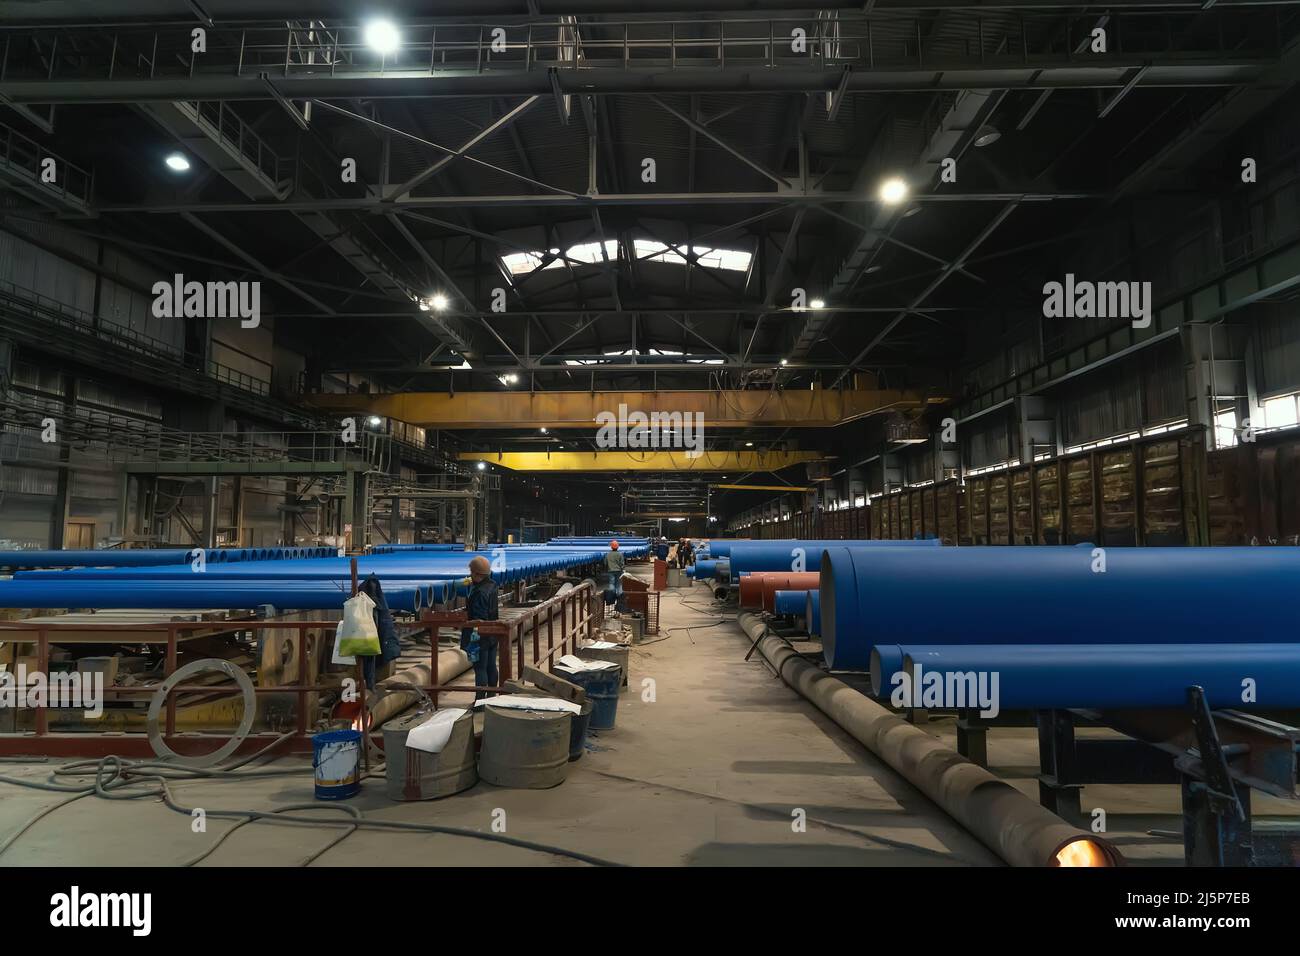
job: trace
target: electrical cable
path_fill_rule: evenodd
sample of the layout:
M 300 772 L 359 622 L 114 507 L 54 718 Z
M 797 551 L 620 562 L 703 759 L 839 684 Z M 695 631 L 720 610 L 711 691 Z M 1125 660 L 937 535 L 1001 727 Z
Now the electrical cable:
M 55 769 L 46 783 L 0 775 L 0 782 L 31 789 L 69 793 L 73 796 L 41 811 L 0 844 L 0 855 L 8 850 L 16 839 L 38 822 L 60 808 L 87 796 L 118 800 L 157 797 L 170 809 L 193 818 L 199 808 L 187 807 L 176 801 L 168 781 L 203 779 L 232 780 L 300 774 L 302 768 L 258 769 L 237 773 L 236 769 L 265 754 L 292 734 L 286 734 L 260 751 L 224 768 L 194 768 L 154 761 L 134 761 L 111 755 L 95 761 L 79 761 Z M 204 859 L 242 825 L 263 819 L 312 826 L 344 826 L 348 831 L 309 856 L 302 865 L 307 865 L 359 829 L 375 829 L 444 834 L 501 843 L 537 852 L 560 856 L 599 866 L 618 866 L 622 864 L 577 851 L 508 836 L 456 827 L 368 819 L 356 808 L 340 804 L 327 807 L 350 814 L 351 820 L 332 821 L 289 815 L 294 811 L 327 809 L 315 804 L 298 804 L 267 811 L 239 809 L 201 811 L 208 817 L 243 819 L 240 824 L 223 833 L 207 851 L 185 862 L 187 867 Z M 58 776 L 86 776 L 93 773 L 95 780 L 89 787 L 55 783 Z M 149 783 L 155 784 L 153 788 L 136 792 L 117 792 Z

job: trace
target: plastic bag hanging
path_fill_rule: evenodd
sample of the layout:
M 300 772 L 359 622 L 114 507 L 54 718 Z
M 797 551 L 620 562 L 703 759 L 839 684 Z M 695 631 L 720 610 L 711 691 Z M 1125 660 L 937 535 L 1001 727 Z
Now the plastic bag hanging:
M 338 632 L 337 653 L 341 656 L 375 656 L 381 653 L 380 641 L 374 617 L 375 602 L 364 592 L 360 592 L 343 603 L 343 622 Z

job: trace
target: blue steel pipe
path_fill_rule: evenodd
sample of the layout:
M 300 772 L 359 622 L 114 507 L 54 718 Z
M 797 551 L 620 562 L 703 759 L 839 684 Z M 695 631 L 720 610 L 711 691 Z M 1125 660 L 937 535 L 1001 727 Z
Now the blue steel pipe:
M 729 562 L 724 559 L 700 559 L 687 571 L 691 576 L 699 581 L 711 578 L 722 579 L 729 577 Z
M 878 645 L 872 656 L 871 688 L 876 697 L 889 698 L 898 679 L 907 679 L 912 688 L 925 688 L 925 674 L 939 673 L 947 686 L 947 674 L 988 674 L 986 687 L 996 687 L 996 704 L 1000 709 L 1097 708 L 1186 708 L 1188 686 L 1201 685 L 1212 708 L 1240 708 L 1244 706 L 1279 709 L 1300 707 L 1300 646 L 1290 643 L 1220 644 L 926 645 Z M 1253 689 L 1253 700 L 1243 700 L 1244 685 Z M 908 675 L 919 672 L 922 678 L 917 686 Z
M 595 550 L 547 549 L 539 553 L 506 550 L 498 554 L 493 551 L 442 553 L 421 552 L 358 557 L 358 572 L 364 574 L 374 573 L 381 578 L 413 578 L 422 579 L 459 578 L 467 575 L 470 559 L 481 554 L 494 564 L 493 576 L 501 583 L 571 567 L 594 563 L 603 558 L 603 552 Z M 207 565 L 203 577 L 235 580 L 247 578 L 296 580 L 318 578 L 334 579 L 349 574 L 349 558 L 244 562 Z M 14 578 L 25 580 L 133 580 L 196 579 L 198 575 L 188 563 L 147 568 L 50 570 L 19 572 Z
M 1230 643 L 1239 635 L 1258 643 L 1293 641 L 1294 597 L 1300 587 L 1300 547 L 1143 548 L 1113 547 L 1096 558 L 1092 547 L 1030 546 L 884 550 L 840 547 L 825 549 L 820 578 L 824 654 L 831 669 L 860 671 L 870 667 L 871 648 L 878 644 L 1042 644 L 1046 639 L 1061 644 L 1095 644 L 1101 642 L 1192 644 Z
M 794 571 L 798 563 L 802 562 L 802 570 L 819 571 L 822 553 L 826 548 L 838 546 L 867 547 L 892 551 L 904 551 L 937 549 L 942 545 L 938 539 L 915 540 L 847 540 L 791 539 L 742 542 L 733 543 L 730 553 L 730 567 L 733 575 L 762 571 Z
M 774 594 L 774 609 L 776 614 L 798 617 L 803 617 L 807 608 L 807 590 L 776 590 Z
M 78 581 L 12 581 L 0 583 L 0 606 L 23 608 L 163 608 L 170 609 L 249 608 L 267 604 L 290 609 L 340 609 L 351 591 L 349 580 L 334 582 L 325 581 L 302 583 L 275 581 L 253 581 L 237 583 L 212 581 L 190 586 L 180 583 L 135 582 L 127 588 L 119 584 Z M 415 612 L 421 607 L 444 599 L 450 588 L 448 581 L 416 585 L 403 582 L 384 590 L 390 607 L 396 610 Z
M 806 604 L 804 612 L 804 618 L 808 633 L 812 636 L 820 636 L 822 632 L 820 602 L 820 591 L 816 589 L 811 589 L 806 592 Z

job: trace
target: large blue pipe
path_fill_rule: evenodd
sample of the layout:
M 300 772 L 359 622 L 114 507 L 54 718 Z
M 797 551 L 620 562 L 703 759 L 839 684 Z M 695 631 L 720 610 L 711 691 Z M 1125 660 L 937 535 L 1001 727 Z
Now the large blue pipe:
M 0 606 L 24 608 L 163 608 L 167 609 L 250 608 L 266 604 L 289 609 L 340 609 L 350 592 L 350 582 L 316 582 L 252 581 L 241 583 L 209 581 L 193 587 L 183 583 L 133 582 L 129 588 L 117 583 L 95 583 L 83 581 L 15 581 L 0 584 Z M 445 599 L 452 586 L 447 581 L 418 586 L 402 583 L 384 589 L 389 606 L 395 610 L 414 612 L 423 606 Z
M 807 590 L 776 590 L 774 594 L 774 609 L 776 614 L 803 617 L 807 608 Z
M 925 673 L 939 674 L 946 687 L 950 682 L 946 675 L 985 674 L 986 687 L 993 690 L 992 675 L 997 674 L 996 703 L 1000 709 L 1089 708 L 1186 708 L 1188 686 L 1201 685 L 1212 708 L 1253 706 L 1276 709 L 1300 707 L 1300 645 L 1289 643 L 1245 643 L 1241 644 L 905 645 L 879 645 L 872 659 L 871 687 L 876 697 L 889 698 L 898 680 L 907 679 L 911 688 L 925 690 Z M 919 686 L 905 675 L 918 673 L 922 674 Z M 947 699 L 939 706 L 955 706 Z
M 938 539 L 915 540 L 844 540 L 793 539 L 784 540 L 733 542 L 730 554 L 730 568 L 733 576 L 760 571 L 816 571 L 820 569 L 822 553 L 826 548 L 840 546 L 882 549 L 890 552 L 937 549 L 942 545 Z
M 821 616 L 820 591 L 816 589 L 811 589 L 806 592 L 806 605 L 804 613 L 804 618 L 808 633 L 813 636 L 820 636 L 822 629 Z
M 698 580 L 713 579 L 721 579 L 729 577 L 729 561 L 725 559 L 699 559 L 687 569 L 688 575 Z
M 1059 644 L 1132 643 L 1229 643 L 1238 635 L 1259 643 L 1293 641 L 1294 596 L 1300 588 L 1300 547 L 1147 548 L 1110 547 L 1097 557 L 1091 547 L 1034 546 L 913 549 L 828 548 L 823 559 L 820 582 L 824 654 L 832 670 L 866 670 L 875 644 L 1040 644 L 1049 639 Z

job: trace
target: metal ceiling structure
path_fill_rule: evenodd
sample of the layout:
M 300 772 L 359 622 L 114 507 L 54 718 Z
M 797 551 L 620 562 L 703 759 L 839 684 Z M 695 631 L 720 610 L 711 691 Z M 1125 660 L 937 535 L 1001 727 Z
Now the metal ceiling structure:
M 401 46 L 383 55 L 368 46 L 355 3 L 230 0 L 55 0 L 38 5 L 0 0 L 0 119 L 19 131 L 0 160 L 2 179 L 17 199 L 2 216 L 50 220 L 116 244 L 169 273 L 268 279 L 278 341 L 305 354 L 307 389 L 446 393 L 840 389 L 866 371 L 885 389 L 957 397 L 957 364 L 992 316 L 1041 305 L 1041 281 L 1103 220 L 1124 215 L 1147 196 L 1209 190 L 1200 160 L 1295 85 L 1300 15 L 1296 2 L 980 3 L 830 3 L 806 10 L 764 0 L 715 0 L 703 14 L 681 0 L 496 0 L 440 4 L 436 19 L 402 2 L 388 6 Z M 29 175 L 42 153 L 88 173 L 82 190 Z M 537 423 L 483 437 L 477 417 L 467 439 L 528 449 Z M 775 423 L 751 436 L 773 448 L 820 421 Z M 876 196 L 884 177 L 904 177 L 911 192 L 894 206 Z M 180 148 L 196 163 L 185 178 L 166 171 L 161 159 Z M 740 435 L 723 427 L 709 439 L 733 449 Z

